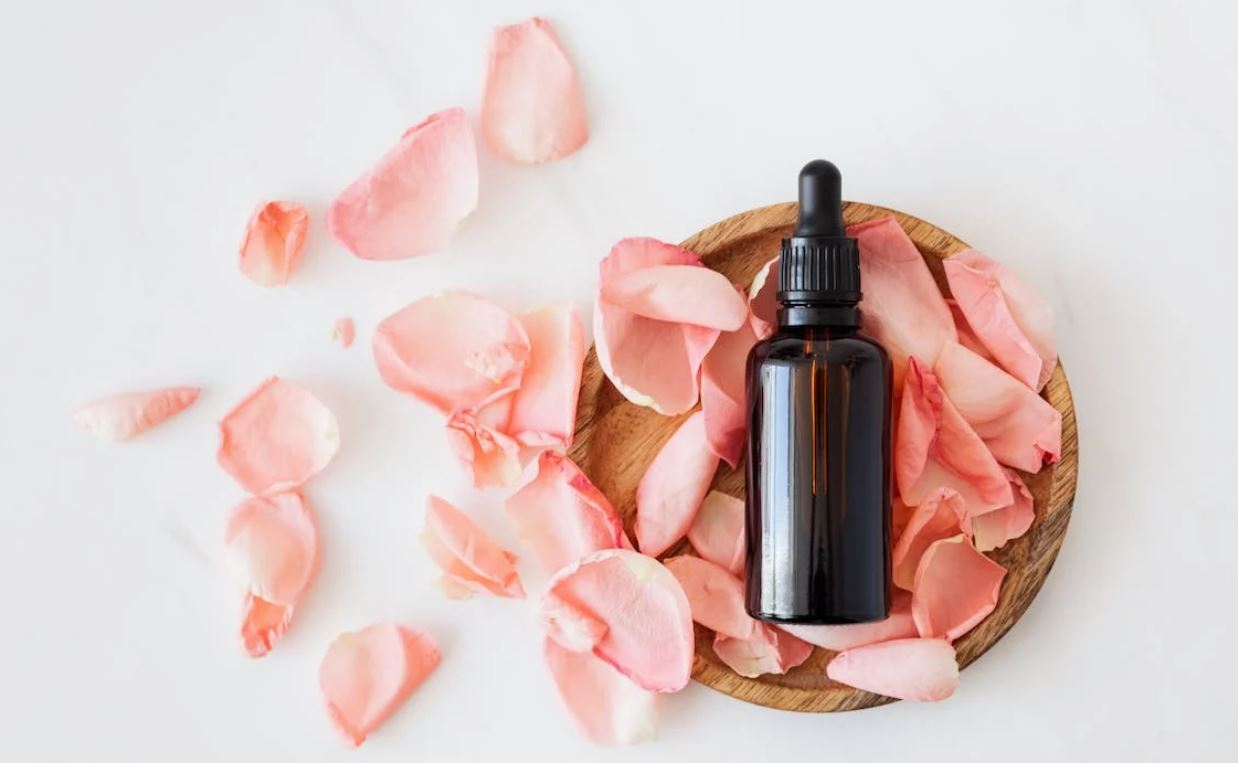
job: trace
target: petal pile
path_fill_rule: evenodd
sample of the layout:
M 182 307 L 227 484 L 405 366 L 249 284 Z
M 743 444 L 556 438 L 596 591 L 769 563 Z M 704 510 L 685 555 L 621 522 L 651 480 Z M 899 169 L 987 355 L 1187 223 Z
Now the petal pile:
M 406 131 L 398 143 L 371 168 L 338 196 L 328 211 L 328 228 L 334 238 L 360 259 L 391 260 L 419 256 L 441 249 L 462 221 L 476 208 L 478 200 L 478 166 L 474 138 L 464 109 L 454 108 L 436 113 Z
M 477 488 L 500 487 L 512 484 L 521 475 L 520 445 L 515 439 L 487 423 L 486 406 L 481 413 L 468 409 L 457 410 L 449 416 L 446 425 L 448 445 Z M 499 404 L 499 410 L 507 412 L 509 403 L 505 401 Z
M 653 740 L 657 734 L 659 694 L 642 688 L 604 661 L 587 651 L 575 651 L 565 648 L 552 638 L 546 637 L 544 641 L 544 657 L 561 698 L 584 735 L 595 743 L 605 745 L 627 745 Z
M 717 657 L 741 677 L 753 678 L 767 674 L 781 675 L 806 661 L 811 655 L 813 646 L 790 633 L 761 622 L 751 638 L 739 639 L 716 633 L 713 648 Z
M 271 287 L 286 284 L 298 265 L 302 256 L 309 219 L 308 212 L 303 205 L 292 202 L 274 201 L 258 205 L 248 222 L 245 236 L 239 251 L 239 269 L 247 278 L 264 287 Z
M 709 449 L 735 469 L 744 450 L 747 429 L 746 390 L 745 370 L 748 353 L 758 339 L 750 321 L 745 321 L 738 330 L 721 333 L 702 363 L 701 384 L 701 408 L 704 414 Z
M 575 69 L 559 42 L 549 22 L 540 18 L 533 18 L 523 23 L 494 29 L 480 117 L 483 137 L 494 152 L 511 161 L 529 164 L 543 163 L 571 154 L 587 142 L 588 132 L 583 96 Z
M 717 491 L 711 491 L 705 497 L 696 516 L 687 532 L 687 537 L 699 556 L 720 566 L 737 576 L 742 576 L 745 563 L 745 505 L 743 500 Z
M 719 458 L 709 449 L 703 412 L 698 411 L 687 418 L 656 455 L 639 483 L 636 494 L 637 516 L 634 529 L 641 552 L 651 556 L 659 556 L 687 533 L 708 490 L 718 465 Z
M 808 643 L 835 651 L 842 651 L 874 643 L 916 637 L 918 632 L 911 614 L 911 595 L 902 591 L 895 591 L 889 616 L 883 620 L 866 623 L 831 625 L 781 625 L 781 629 Z
M 93 435 L 101 439 L 117 442 L 128 440 L 150 429 L 194 404 L 199 397 L 200 389 L 196 387 L 171 387 L 156 390 L 122 394 L 98 400 L 82 405 L 73 412 L 74 421 Z
M 427 498 L 425 526 L 421 538 L 428 555 L 443 572 L 444 588 L 451 595 L 456 596 L 482 592 L 508 598 L 524 598 L 525 594 L 515 567 L 516 557 L 499 546 L 487 533 L 465 514 L 440 497 L 432 495 Z
M 370 734 L 391 716 L 438 665 L 441 659 L 440 653 L 432 640 L 424 634 L 400 625 L 377 624 L 356 632 L 342 634 L 329 646 L 320 666 L 319 683 L 330 719 L 353 747 L 360 746 Z
M 985 618 L 996 606 L 1006 570 L 977 550 L 966 535 L 958 535 L 933 542 L 923 553 L 915 577 L 912 604 L 912 615 L 921 636 L 927 638 L 940 638 L 953 641 L 969 631 Z
M 827 666 L 827 676 L 831 679 L 852 687 L 900 699 L 915 701 L 938 701 L 950 697 L 957 687 L 959 673 L 954 649 L 947 641 L 939 639 L 908 638 L 860 646 L 840 653 Z

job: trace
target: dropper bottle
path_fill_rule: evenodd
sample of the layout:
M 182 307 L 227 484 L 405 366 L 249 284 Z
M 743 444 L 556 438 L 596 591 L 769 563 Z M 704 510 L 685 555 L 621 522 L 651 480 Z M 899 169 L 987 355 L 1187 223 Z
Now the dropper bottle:
M 891 463 L 890 459 L 891 363 L 885 349 L 859 331 L 861 291 L 858 247 L 855 239 L 847 237 L 842 218 L 841 176 L 834 164 L 816 159 L 800 171 L 798 223 L 791 236 L 782 240 L 777 297 L 779 304 L 777 331 L 751 349 L 747 365 L 748 437 L 746 495 L 746 606 L 751 616 L 776 623 L 848 624 L 887 618 L 891 589 L 890 552 Z

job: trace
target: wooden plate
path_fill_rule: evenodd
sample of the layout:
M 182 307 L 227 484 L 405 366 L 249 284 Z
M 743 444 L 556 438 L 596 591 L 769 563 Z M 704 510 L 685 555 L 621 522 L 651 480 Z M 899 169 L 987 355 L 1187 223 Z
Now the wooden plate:
M 1028 534 L 989 555 L 1008 569 L 997 608 L 988 618 L 956 643 L 961 668 L 976 660 L 1009 630 L 1032 602 L 1056 558 L 1071 515 L 1077 475 L 1077 439 L 1075 415 L 1067 379 L 1059 362 L 1042 395 L 1063 415 L 1061 462 L 1034 475 L 1022 475 L 1034 497 L 1036 519 Z M 670 418 L 627 401 L 604 377 L 592 349 L 585 363 L 572 458 L 614 504 L 630 533 L 635 515 L 635 491 L 640 478 L 656 453 L 688 414 Z M 712 650 L 712 633 L 698 626 L 694 678 L 707 686 L 749 702 L 787 710 L 826 712 L 867 708 L 891 702 L 891 698 L 847 687 L 827 679 L 823 669 L 834 653 L 818 648 L 807 662 L 782 676 L 770 675 L 750 679 L 738 676 L 716 658 Z M 737 284 L 750 284 L 762 265 L 777 255 L 781 238 L 789 235 L 795 219 L 796 204 L 783 203 L 749 211 L 714 224 L 681 244 Z M 940 260 L 966 248 L 966 243 L 933 225 L 897 211 L 860 203 L 847 203 L 844 217 L 850 224 L 893 214 L 923 255 L 943 292 L 949 294 Z M 744 496 L 743 465 L 733 471 L 723 462 L 712 486 L 737 497 Z M 666 554 L 672 556 L 689 548 L 685 540 Z

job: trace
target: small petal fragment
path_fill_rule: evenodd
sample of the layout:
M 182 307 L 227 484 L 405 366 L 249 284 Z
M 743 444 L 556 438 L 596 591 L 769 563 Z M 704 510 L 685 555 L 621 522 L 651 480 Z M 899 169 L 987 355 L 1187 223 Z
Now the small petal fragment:
M 221 439 L 217 454 L 218 464 L 250 493 L 257 495 L 276 492 L 299 486 L 323 469 L 333 458 L 339 447 L 339 433 L 335 416 L 316 396 L 294 384 L 273 375 L 248 395 L 219 423 Z
M 99 439 L 117 442 L 128 440 L 161 423 L 192 405 L 198 398 L 201 389 L 194 387 L 172 387 L 157 390 L 122 394 L 94 401 L 81 406 L 73 412 L 74 421 Z
M 505 501 L 505 512 L 516 526 L 521 539 L 530 545 L 535 556 L 547 572 L 553 572 L 599 549 L 632 548 L 623 530 L 623 524 L 609 501 L 589 480 L 579 467 L 563 454 L 555 451 L 545 451 L 540 455 L 537 476 L 513 494 Z
M 239 269 L 248 278 L 261 286 L 270 287 L 286 284 L 298 265 L 302 256 L 309 218 L 306 208 L 300 204 L 292 202 L 273 201 L 258 206 L 248 222 L 245 236 L 239 251 Z
M 477 488 L 504 487 L 512 484 L 521 476 L 520 445 L 515 439 L 478 419 L 485 416 L 462 408 L 451 415 L 445 425 L 449 446 Z
M 842 652 L 827 665 L 827 675 L 830 679 L 852 687 L 899 699 L 915 701 L 939 701 L 953 695 L 958 683 L 958 667 L 954 649 L 947 641 L 938 639 L 909 638 L 866 645 Z
M 427 498 L 425 527 L 420 539 L 434 563 L 455 583 L 470 591 L 490 593 L 499 597 L 524 598 L 525 594 L 515 567 L 515 556 L 501 548 L 490 536 L 467 515 L 440 497 L 432 495 Z
M 518 318 L 529 339 L 530 345 L 529 359 L 515 397 L 507 428 L 521 443 L 532 446 L 570 447 L 574 433 L 576 410 L 584 359 L 587 348 L 584 338 L 582 320 L 573 304 L 563 303 L 545 307 L 522 314 Z
M 806 661 L 812 652 L 813 646 L 791 634 L 764 623 L 759 623 L 752 636 L 746 639 L 739 639 L 716 633 L 713 648 L 718 658 L 739 675 L 752 678 L 767 674 L 782 674 Z
M 352 345 L 355 337 L 355 326 L 353 320 L 348 317 L 343 317 L 335 321 L 333 328 L 332 339 L 340 344 L 342 348 L 347 349 Z
M 580 729 L 594 743 L 605 745 L 628 745 L 654 740 L 657 734 L 659 694 L 639 687 L 609 664 L 588 652 L 570 651 L 548 637 L 544 640 L 544 655 L 560 696 Z
M 745 506 L 743 500 L 717 491 L 711 491 L 705 497 L 696 516 L 688 530 L 687 536 L 693 547 L 700 556 L 726 569 L 733 575 L 742 576 L 745 563 Z
M 240 632 L 242 645 L 247 655 L 254 658 L 259 658 L 268 654 L 282 637 L 291 623 L 294 611 L 294 605 L 269 602 L 251 593 L 246 593 L 243 601 Z
M 977 551 L 985 552 L 1002 547 L 1006 542 L 1020 537 L 1029 530 L 1035 518 L 1033 497 L 1017 473 L 1009 469 L 1003 469 L 1011 483 L 1014 499 L 1013 503 L 1000 509 L 976 516 L 971 519 L 971 529 Z
M 765 339 L 775 331 L 778 305 L 777 299 L 778 273 L 780 258 L 774 258 L 759 271 L 750 287 L 748 295 L 750 311 L 750 322 L 757 339 Z
M 319 684 L 331 720 L 353 747 L 360 746 L 373 731 L 386 721 L 439 664 L 442 656 L 433 641 L 423 633 L 398 625 L 380 624 L 339 636 L 328 648 L 320 667 Z
M 757 336 L 749 322 L 745 321 L 737 331 L 721 333 L 702 364 L 701 387 L 701 407 L 704 414 L 706 430 L 710 449 L 733 468 L 737 466 L 744 449 L 747 430 L 746 387 L 745 372 L 748 353 L 757 340 Z
M 558 159 L 574 152 L 588 140 L 588 130 L 583 97 L 576 72 L 547 20 L 536 17 L 520 24 L 496 28 L 492 38 L 480 119 L 483 136 L 491 149 L 504 158 L 518 163 L 535 164 Z
M 448 292 L 415 301 L 380 322 L 373 335 L 373 353 L 380 376 L 388 386 L 416 397 L 448 415 L 459 409 L 474 409 L 518 387 L 530 356 L 530 340 L 520 322 L 504 309 L 483 298 L 464 292 Z
M 970 534 L 970 522 L 967 507 L 961 496 L 951 488 L 943 487 L 935 490 L 915 508 L 907 525 L 894 547 L 892 554 L 893 581 L 896 586 L 908 591 L 912 590 L 918 565 L 925 550 L 936 541 L 956 535 L 961 531 Z
M 555 613 L 570 608 L 605 625 L 606 631 L 592 648 L 593 654 L 611 665 L 643 689 L 666 693 L 681 690 L 689 680 L 694 653 L 693 627 L 688 600 L 674 576 L 657 560 L 636 552 L 622 549 L 611 549 L 596 552 L 556 573 L 549 583 L 547 599 Z M 542 619 L 553 639 L 556 624 L 564 619 L 560 616 Z M 555 638 L 561 646 L 565 640 Z
M 637 515 L 634 531 L 642 553 L 657 557 L 686 534 L 699 509 L 717 469 L 719 459 L 708 447 L 703 413 L 699 411 L 690 416 L 662 447 L 641 479 L 636 492 Z
M 744 589 L 743 582 L 723 568 L 705 559 L 686 555 L 667 559 L 664 564 L 680 584 L 688 600 L 694 621 L 722 635 L 738 639 L 750 639 L 761 624 L 746 613 L 744 602 Z
M 842 651 L 869 644 L 898 639 L 917 637 L 918 633 L 911 612 L 911 595 L 903 591 L 895 591 L 889 617 L 880 621 L 865 623 L 834 625 L 784 625 L 779 627 L 806 642 L 832 651 Z
M 923 554 L 914 581 L 912 614 L 920 635 L 926 638 L 943 638 L 952 642 L 969 631 L 985 618 L 996 606 L 1006 569 L 979 552 L 964 534 L 933 542 Z

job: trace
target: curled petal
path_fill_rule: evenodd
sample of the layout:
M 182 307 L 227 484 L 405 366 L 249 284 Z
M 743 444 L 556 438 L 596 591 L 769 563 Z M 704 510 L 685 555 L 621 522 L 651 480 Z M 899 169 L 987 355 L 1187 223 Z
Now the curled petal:
M 448 414 L 460 409 L 475 409 L 517 388 L 530 357 L 530 340 L 520 322 L 504 309 L 480 297 L 463 292 L 448 292 L 415 301 L 383 320 L 374 331 L 373 354 L 381 377 L 388 386 L 414 396 Z
M 512 161 L 529 164 L 543 163 L 571 154 L 587 142 L 588 130 L 583 97 L 575 69 L 559 42 L 550 23 L 544 19 L 534 18 L 520 24 L 496 28 L 492 38 L 480 119 L 483 136 L 491 149 L 501 156 Z
M 745 506 L 742 500 L 717 491 L 710 491 L 702 502 L 696 517 L 687 531 L 687 536 L 693 547 L 701 557 L 722 567 L 737 576 L 742 576 L 745 562 Z
M 965 634 L 985 618 L 996 606 L 1002 581 L 1007 573 L 1003 567 L 976 550 L 969 538 L 961 534 L 932 543 L 923 554 L 914 580 L 912 614 L 920 635 L 926 638 L 942 638 L 953 641 Z
M 525 594 L 515 567 L 515 556 L 501 548 L 487 533 L 465 514 L 438 496 L 431 495 L 427 498 L 425 527 L 420 538 L 429 555 L 445 576 L 469 591 L 486 592 L 503 597 L 524 598 Z
M 750 323 L 757 339 L 765 339 L 774 332 L 777 324 L 777 293 L 778 271 L 780 258 L 775 258 L 764 265 L 752 282 L 748 295 L 750 314 Z
M 358 746 L 393 713 L 439 664 L 441 656 L 433 641 L 423 633 L 399 625 L 379 624 L 354 632 L 342 634 L 329 646 L 320 666 L 319 684 L 330 718 L 352 746 Z
M 347 317 L 342 317 L 336 321 L 333 327 L 332 339 L 340 344 L 342 348 L 347 349 L 352 345 L 355 337 L 355 326 L 353 320 Z
M 276 492 L 299 486 L 324 468 L 339 449 L 339 432 L 335 416 L 319 399 L 306 390 L 274 375 L 261 384 L 220 421 L 221 439 L 217 454 L 218 464 L 250 493 L 260 494 Z
M 954 649 L 947 641 L 936 639 L 909 638 L 865 645 L 839 653 L 827 666 L 827 675 L 830 679 L 852 687 L 900 699 L 915 701 L 938 701 L 950 697 L 957 687 L 959 673 Z
M 561 698 L 581 730 L 592 742 L 604 745 L 628 745 L 656 739 L 659 701 L 658 693 L 641 688 L 610 665 L 587 651 L 582 652 L 566 649 L 549 637 L 544 640 L 544 656 Z
M 569 302 L 545 307 L 522 314 L 518 318 L 529 339 L 530 345 L 529 359 L 514 400 L 507 428 L 520 442 L 532 446 L 570 447 L 574 433 L 576 409 L 586 348 L 581 318 L 575 307 Z
M 701 378 L 701 405 L 710 449 L 733 468 L 737 466 L 744 449 L 747 429 L 746 392 L 745 370 L 748 353 L 758 339 L 750 323 L 745 322 L 737 331 L 721 333 L 703 362 Z
M 760 623 L 747 614 L 744 603 L 744 589 L 743 582 L 723 568 L 707 560 L 691 556 L 677 556 L 665 561 L 665 566 L 675 576 L 688 600 L 693 620 L 722 635 L 738 639 L 752 638 Z
M 972 331 L 980 342 L 1005 370 L 1032 390 L 1040 391 L 1048 380 L 1057 362 L 1053 333 L 1053 310 L 1037 293 L 1012 271 L 972 248 L 945 259 L 943 265 L 952 294 Z
M 791 634 L 761 622 L 748 639 L 740 639 L 716 633 L 713 648 L 718 658 L 739 675 L 751 678 L 766 674 L 782 674 L 804 662 L 811 655 L 813 646 Z
M 599 297 L 610 304 L 644 317 L 672 323 L 682 323 L 727 331 L 736 331 L 747 321 L 748 311 L 743 298 L 723 275 L 699 263 L 652 265 L 619 273 L 602 282 Z M 631 245 L 648 246 L 652 244 L 627 244 L 633 239 L 627 239 L 616 247 Z
M 592 484 L 579 467 L 564 455 L 555 451 L 544 451 L 539 458 L 537 476 L 505 500 L 505 511 L 516 526 L 521 539 L 531 545 L 534 554 L 547 572 L 553 572 L 600 549 L 631 548 L 620 519 L 606 497 Z
M 250 218 L 239 253 L 239 268 L 244 275 L 257 284 L 267 287 L 283 285 L 288 281 L 298 265 L 302 255 L 309 218 L 306 208 L 298 203 L 274 201 L 259 205 Z
M 570 608 L 605 625 L 606 629 L 591 651 L 642 688 L 657 692 L 673 692 L 682 689 L 689 679 L 694 653 L 692 621 L 687 597 L 673 575 L 655 559 L 630 550 L 610 549 L 596 552 L 556 573 L 549 583 L 547 597 L 556 613 Z M 557 619 L 542 619 L 553 637 Z
M 1011 483 L 1014 498 L 1011 505 L 973 517 L 971 521 L 971 528 L 977 551 L 985 552 L 1004 546 L 1007 541 L 1021 537 L 1031 526 L 1034 520 L 1034 512 L 1033 497 L 1017 473 L 1009 469 L 1003 469 Z
M 337 241 L 360 259 L 389 260 L 419 256 L 441 249 L 463 220 L 476 208 L 478 197 L 478 168 L 475 144 L 468 118 L 463 109 L 453 108 L 436 113 L 406 131 L 398 143 L 371 168 L 338 196 L 328 211 L 328 228 Z
M 291 623 L 295 605 L 269 602 L 251 593 L 246 593 L 243 601 L 240 634 L 243 648 L 248 656 L 255 658 L 263 657 L 271 651 L 284 634 Z
M 316 569 L 318 557 L 318 533 L 310 506 L 298 492 L 290 491 L 267 496 L 250 497 L 233 508 L 225 531 L 225 544 L 229 563 L 241 587 L 270 603 L 290 605 L 294 604 L 310 582 Z
M 685 535 L 703 501 L 720 460 L 708 447 L 703 413 L 698 411 L 690 416 L 661 448 L 638 484 L 636 496 L 637 513 L 635 532 L 642 553 L 657 557 Z
M 865 623 L 834 625 L 783 625 L 779 627 L 806 642 L 832 651 L 843 651 L 868 644 L 899 639 L 916 637 L 918 633 L 911 612 L 911 595 L 902 591 L 895 591 L 889 617 L 880 621 Z
M 924 551 L 935 541 L 955 535 L 962 531 L 970 534 L 970 522 L 967 508 L 961 496 L 951 488 L 943 487 L 933 491 L 915 508 L 904 530 L 893 549 L 892 556 L 893 580 L 898 587 L 909 591 L 913 588 L 916 571 Z
M 122 394 L 94 401 L 81 406 L 74 411 L 73 418 L 79 425 L 98 438 L 116 442 L 128 440 L 157 425 L 187 408 L 197 401 L 200 391 L 197 387 L 172 387 L 157 390 Z
M 446 429 L 449 446 L 463 467 L 471 476 L 474 487 L 480 488 L 509 486 L 521 476 L 520 444 L 513 438 L 479 420 L 479 414 L 462 408 L 451 415 L 446 424 Z

